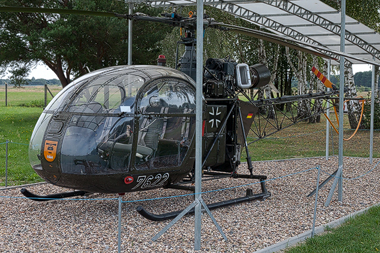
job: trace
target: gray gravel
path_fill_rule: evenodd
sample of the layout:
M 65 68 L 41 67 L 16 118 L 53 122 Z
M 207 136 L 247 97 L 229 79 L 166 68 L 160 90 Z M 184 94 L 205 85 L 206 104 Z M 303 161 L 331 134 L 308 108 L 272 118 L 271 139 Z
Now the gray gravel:
M 117 252 L 117 236 L 118 200 L 60 200 L 45 202 L 36 202 L 20 198 L 2 198 L 0 200 L 0 248 L 2 252 Z M 228 239 L 226 243 L 207 214 L 203 214 L 201 252 L 253 252 L 311 229 L 315 198 L 305 196 L 316 187 L 317 169 L 268 182 L 267 187 L 273 196 L 263 201 L 250 202 L 211 211 Z M 134 209 L 141 204 L 150 212 L 159 213 L 183 209 L 193 201 L 192 197 L 175 198 L 123 204 L 122 215 L 122 252 L 193 252 L 194 240 L 194 216 L 185 216 L 154 243 L 150 240 L 171 221 L 155 222 L 144 219 Z M 320 191 L 316 226 L 322 225 L 380 202 L 379 165 L 369 174 L 356 180 L 344 180 L 343 189 L 343 202 L 338 202 L 336 192 L 329 207 L 324 206 L 332 180 Z M 271 178 L 277 178 L 319 166 L 325 171 L 331 173 L 338 168 L 338 159 L 334 157 L 327 161 L 323 158 L 262 162 L 254 162 L 254 174 L 264 174 Z M 371 170 L 380 160 L 375 158 L 373 164 L 369 164 L 369 159 L 345 157 L 344 162 L 344 177 L 353 178 Z M 143 192 L 129 193 L 122 197 L 124 201 L 188 194 L 184 191 L 159 189 Z M 244 196 L 247 187 L 243 187 L 224 191 L 204 194 L 202 196 L 206 203 Z M 251 183 L 251 180 L 233 179 L 228 178 L 216 181 L 203 182 L 203 191 L 241 185 Z M 27 186 L 29 190 L 38 194 L 46 194 L 60 192 L 68 190 L 47 184 Z M 22 197 L 17 188 L 0 191 L 1 196 Z M 86 199 L 101 198 L 117 198 L 116 194 L 92 194 Z M 254 192 L 259 192 L 259 184 L 250 186 Z M 243 164 L 239 171 L 246 172 Z M 328 176 L 322 173 L 321 181 Z

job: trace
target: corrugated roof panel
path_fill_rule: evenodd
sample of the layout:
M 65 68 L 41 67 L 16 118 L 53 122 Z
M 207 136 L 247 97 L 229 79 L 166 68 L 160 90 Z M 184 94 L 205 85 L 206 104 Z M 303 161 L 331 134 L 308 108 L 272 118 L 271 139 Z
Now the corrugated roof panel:
M 311 24 L 310 22 L 302 18 L 295 16 L 273 16 L 269 18 L 273 20 L 274 20 L 286 26 L 289 25 L 306 25 Z
M 240 4 L 236 4 L 239 6 L 247 9 L 260 14 L 261 15 L 265 16 L 272 15 L 281 15 L 286 14 L 288 13 L 284 11 L 277 8 L 278 7 L 271 6 L 267 4 L 263 3 L 242 3 Z
M 327 34 L 332 35 L 332 32 L 331 32 L 327 30 L 322 27 L 314 25 L 313 26 L 309 26 L 291 27 L 294 29 L 303 34 L 307 36 L 310 35 L 321 34 L 325 35 Z
M 363 32 L 370 33 L 375 33 L 375 31 L 366 26 L 362 24 L 347 25 L 346 23 L 346 30 L 351 32 L 352 33 L 365 33 Z
M 336 24 L 339 25 L 341 24 L 341 14 L 339 13 L 327 13 L 323 14 L 317 14 L 320 16 L 330 21 L 331 22 Z M 346 23 L 359 22 L 354 19 L 349 17 L 350 16 L 346 16 Z
M 313 12 L 323 12 L 338 11 L 333 8 L 323 3 L 318 0 L 300 0 L 296 2 L 293 3 L 295 4 L 309 10 Z

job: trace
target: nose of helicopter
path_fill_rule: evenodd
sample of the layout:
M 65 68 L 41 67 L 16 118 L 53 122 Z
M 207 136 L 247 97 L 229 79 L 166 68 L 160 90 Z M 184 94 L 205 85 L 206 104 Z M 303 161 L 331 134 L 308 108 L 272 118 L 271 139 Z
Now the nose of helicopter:
M 116 179 L 126 187 L 130 181 L 129 174 L 132 170 L 144 170 L 157 168 L 178 166 L 188 150 L 188 146 L 179 145 L 193 134 L 193 126 L 195 103 L 195 93 L 194 82 L 186 75 L 176 70 L 159 66 L 118 66 L 104 69 L 90 73 L 76 80 L 60 92 L 47 106 L 37 122 L 30 141 L 29 150 L 30 163 L 36 172 L 47 181 L 57 185 L 79 189 L 106 192 L 111 190 L 99 190 L 102 186 L 112 187 Z M 111 191 L 121 192 L 115 189 Z

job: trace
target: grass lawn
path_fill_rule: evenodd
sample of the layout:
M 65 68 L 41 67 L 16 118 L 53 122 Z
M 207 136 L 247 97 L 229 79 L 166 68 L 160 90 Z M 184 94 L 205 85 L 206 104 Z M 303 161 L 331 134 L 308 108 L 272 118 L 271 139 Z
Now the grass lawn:
M 321 123 L 312 124 L 304 122 L 299 123 L 264 139 L 253 143 L 249 147 L 252 160 L 270 160 L 295 158 L 310 157 L 325 156 L 326 152 L 326 118 L 321 115 Z M 344 155 L 355 157 L 369 157 L 370 151 L 370 134 L 369 130 L 359 130 L 353 138 L 348 141 L 344 141 Z M 330 126 L 329 151 L 329 155 L 338 155 L 339 142 L 337 133 Z M 380 157 L 380 131 L 374 131 L 373 157 Z M 344 134 L 344 138 L 348 139 L 355 131 L 350 129 L 347 116 L 345 115 Z M 248 138 L 248 142 L 256 140 L 256 136 L 250 134 Z M 337 126 L 335 115 L 330 115 L 332 122 Z
M 13 185 L 37 182 L 41 180 L 31 167 L 29 163 L 28 152 L 28 144 L 35 124 L 42 111 L 42 108 L 27 107 L 0 107 L 0 144 L 0 185 L 5 185 L 5 179 L 6 145 L 5 143 L 7 140 L 12 143 L 8 143 L 8 185 Z
M 307 239 L 305 243 L 285 251 L 288 253 L 296 253 L 300 252 L 304 253 L 319 252 L 317 253 L 328 252 L 380 252 L 380 207 L 378 206 L 369 209 L 367 213 L 358 216 L 349 220 L 341 226 L 337 228 L 329 230 L 328 232 L 322 235 Z
M 5 107 L 5 87 L 0 85 L 0 173 L 0 186 L 5 186 L 6 141 L 9 140 L 8 147 L 8 185 L 16 185 L 43 181 L 34 171 L 30 166 L 28 154 L 28 146 L 31 135 L 35 125 L 44 108 L 36 106 L 43 106 L 44 102 L 44 90 L 43 86 L 35 86 L 20 88 L 8 87 L 7 107 Z M 61 89 L 57 86 L 49 87 L 49 88 L 55 96 Z M 52 99 L 49 93 L 47 97 L 48 102 Z
M 7 93 L 7 106 L 19 106 L 24 104 L 30 105 L 38 103 L 39 105 L 43 105 L 45 96 L 44 91 L 44 86 L 24 86 L 20 88 L 16 88 L 9 85 Z M 5 106 L 5 86 L 1 84 L 0 89 L 0 107 Z M 53 95 L 57 94 L 61 89 L 61 87 L 56 85 L 52 86 L 48 86 L 49 90 L 51 91 Z M 49 92 L 47 92 L 47 104 L 52 98 Z

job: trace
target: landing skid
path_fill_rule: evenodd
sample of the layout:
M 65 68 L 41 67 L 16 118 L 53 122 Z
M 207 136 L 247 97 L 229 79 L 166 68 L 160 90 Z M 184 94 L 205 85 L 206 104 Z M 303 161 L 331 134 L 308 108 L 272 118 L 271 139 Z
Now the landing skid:
M 266 176 L 240 175 L 234 175 L 231 177 L 238 178 L 243 178 L 260 179 L 262 193 L 257 194 L 253 194 L 252 189 L 246 189 L 246 196 L 242 197 L 214 203 L 207 205 L 210 210 L 231 205 L 237 204 L 250 201 L 257 200 L 263 200 L 271 196 L 271 193 L 267 190 L 265 186 L 265 182 Z M 137 206 L 136 210 L 139 214 L 148 219 L 154 221 L 161 221 L 165 220 L 172 219 L 179 215 L 183 210 L 165 213 L 163 214 L 154 214 L 147 211 L 141 206 Z M 184 189 L 184 187 L 175 187 L 171 186 L 170 188 L 189 190 L 190 189 Z M 226 175 L 226 173 L 209 173 L 215 175 Z M 187 213 L 188 214 L 194 214 L 194 208 Z
M 20 191 L 24 196 L 32 200 L 37 201 L 47 201 L 52 200 L 65 198 L 77 196 L 83 196 L 88 192 L 82 191 L 77 191 L 69 192 L 54 194 L 46 195 L 42 196 L 32 193 L 26 189 L 24 188 L 23 187 Z

